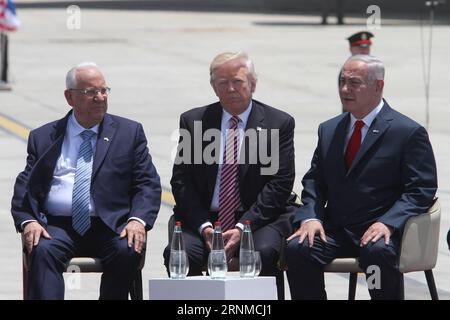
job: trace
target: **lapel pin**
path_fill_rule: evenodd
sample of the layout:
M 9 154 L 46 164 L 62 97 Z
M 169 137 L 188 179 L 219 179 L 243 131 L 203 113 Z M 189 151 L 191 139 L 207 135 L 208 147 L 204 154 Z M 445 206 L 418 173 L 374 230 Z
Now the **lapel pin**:
M 374 128 L 373 133 L 378 134 L 379 132 L 379 130 L 375 129 Z
M 262 128 L 258 126 L 256 129 L 258 130 L 256 131 L 261 131 L 262 129 Z
M 107 142 L 109 142 L 109 138 L 108 137 L 104 137 L 103 140 Z

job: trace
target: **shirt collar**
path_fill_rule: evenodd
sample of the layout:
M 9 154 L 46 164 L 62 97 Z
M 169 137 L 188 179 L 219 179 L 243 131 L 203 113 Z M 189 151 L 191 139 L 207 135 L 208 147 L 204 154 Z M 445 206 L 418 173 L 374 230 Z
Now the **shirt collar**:
M 245 129 L 252 107 L 252 100 L 251 100 L 246 110 L 242 113 L 238 115 L 238 117 L 243 124 Z M 222 119 L 222 123 L 223 123 L 227 124 L 229 121 L 233 116 L 229 113 L 222 107 L 223 111 Z
M 365 126 L 370 127 L 370 126 L 375 118 L 381 110 L 384 104 L 384 102 L 382 99 L 379 104 L 368 114 L 362 119 L 356 119 L 353 114 L 350 114 L 350 129 L 352 129 L 354 127 L 355 123 L 357 120 L 361 120 L 364 122 Z
M 80 125 L 73 113 L 69 116 L 68 125 L 68 129 L 70 137 L 74 137 L 78 135 L 85 130 L 88 130 L 81 125 Z M 99 128 L 99 124 L 98 124 L 93 127 L 88 129 L 98 134 Z

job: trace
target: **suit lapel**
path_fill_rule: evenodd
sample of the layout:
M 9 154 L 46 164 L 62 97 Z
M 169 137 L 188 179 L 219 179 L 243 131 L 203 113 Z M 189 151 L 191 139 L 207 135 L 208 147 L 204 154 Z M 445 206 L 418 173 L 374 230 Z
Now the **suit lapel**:
M 264 118 L 264 110 L 262 106 L 254 100 L 252 102 L 252 109 L 249 116 L 245 130 L 252 129 L 257 130 L 258 127 L 264 129 L 265 127 L 263 122 Z M 239 156 L 241 160 L 245 160 L 239 165 L 238 170 L 239 183 L 241 185 L 248 170 L 249 166 L 250 152 L 250 148 L 249 143 L 245 143 L 245 150 L 241 150 Z M 257 144 L 259 147 L 259 131 L 257 131 Z M 252 149 L 253 152 L 257 152 L 257 150 Z M 269 136 L 271 134 L 268 132 Z
M 216 103 L 210 108 L 206 110 L 202 119 L 202 134 L 209 129 L 216 129 L 220 131 L 221 127 L 222 111 L 223 113 L 220 103 Z M 208 189 L 206 189 L 210 191 L 211 197 L 215 187 L 216 179 L 218 172 L 218 163 L 214 162 L 216 163 L 209 165 L 203 165 L 205 166 Z M 212 142 L 206 141 L 202 141 L 202 152 L 207 145 Z M 220 153 L 220 150 L 216 151 Z M 217 155 L 220 157 L 221 155 Z
M 335 134 L 335 138 L 331 142 L 331 150 L 335 150 L 329 155 L 333 159 L 337 159 L 336 164 L 338 166 L 337 169 L 345 175 L 346 170 L 344 158 L 344 154 L 345 140 L 348 124 L 350 120 L 350 116 L 348 113 L 338 124 L 336 128 Z
M 384 132 L 388 129 L 390 125 L 390 121 L 392 120 L 391 111 L 392 110 L 385 101 L 383 107 L 370 126 L 362 144 L 360 149 L 357 154 L 350 168 L 347 173 L 347 177 L 358 164 L 364 156 L 377 141 L 383 136 Z
M 61 153 L 61 150 L 64 139 L 65 133 L 66 132 L 68 119 L 72 111 L 71 111 L 62 119 L 56 123 L 53 132 L 50 134 L 51 144 L 47 152 L 43 156 L 44 162 L 50 163 L 54 167 L 58 158 Z
M 116 124 L 110 115 L 106 114 L 101 124 L 97 140 L 93 166 L 92 176 L 92 180 L 94 179 L 101 165 L 102 164 L 111 144 L 116 133 Z
M 60 120 L 55 123 L 52 131 L 49 136 L 49 145 L 40 157 L 35 165 L 32 174 L 31 172 L 30 183 L 32 185 L 37 181 L 33 181 L 33 179 L 36 175 L 40 175 L 43 172 L 51 178 L 58 158 L 61 153 L 61 150 L 64 139 L 68 118 L 71 113 L 70 111 L 64 118 Z M 39 183 L 45 183 L 43 180 Z
M 43 199 L 48 192 L 49 188 L 50 188 L 56 163 L 61 153 L 61 150 L 64 139 L 68 118 L 72 111 L 71 111 L 63 118 L 55 123 L 48 137 L 49 137 L 48 146 L 39 158 L 31 171 L 29 181 L 27 187 L 30 192 L 28 193 L 30 202 L 33 210 L 36 215 L 39 211 L 38 204 L 39 199 Z M 44 136 L 39 138 L 45 138 Z

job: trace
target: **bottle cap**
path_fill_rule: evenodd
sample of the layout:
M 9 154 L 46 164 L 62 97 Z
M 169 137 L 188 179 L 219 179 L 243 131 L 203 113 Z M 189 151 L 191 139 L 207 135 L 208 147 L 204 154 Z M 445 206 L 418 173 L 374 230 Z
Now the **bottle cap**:
M 221 223 L 218 219 L 215 223 L 215 226 L 221 226 Z
M 176 221 L 175 224 L 177 226 L 181 226 L 182 225 L 181 221 Z
M 251 224 L 251 220 L 245 220 L 244 224 L 249 225 Z

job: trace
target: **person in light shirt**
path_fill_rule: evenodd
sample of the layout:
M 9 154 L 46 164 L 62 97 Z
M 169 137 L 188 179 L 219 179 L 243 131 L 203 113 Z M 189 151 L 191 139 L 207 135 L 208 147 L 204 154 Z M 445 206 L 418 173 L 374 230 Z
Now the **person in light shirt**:
M 26 168 L 18 176 L 15 184 L 11 210 L 16 230 L 23 233 L 25 248 L 30 260 L 28 290 L 25 294 L 28 299 L 64 299 L 64 280 L 62 275 L 69 260 L 75 256 L 91 256 L 100 258 L 104 269 L 100 290 L 100 299 L 127 299 L 130 284 L 137 269 L 146 239 L 146 232 L 152 228 L 160 207 L 161 186 L 159 178 L 148 151 L 146 136 L 140 123 L 107 113 L 109 88 L 100 69 L 94 63 L 83 63 L 71 69 L 67 74 L 64 94 L 68 104 L 72 109 L 63 118 L 31 131 L 28 141 Z

